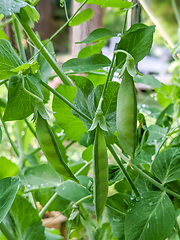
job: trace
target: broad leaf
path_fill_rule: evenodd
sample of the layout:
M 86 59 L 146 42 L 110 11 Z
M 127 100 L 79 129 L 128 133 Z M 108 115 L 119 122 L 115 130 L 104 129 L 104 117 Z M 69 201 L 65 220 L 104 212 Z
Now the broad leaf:
M 136 75 L 133 79 L 134 81 L 138 83 L 142 83 L 150 86 L 153 88 L 158 88 L 162 86 L 161 82 L 158 81 L 154 76 L 150 75 L 146 75 L 140 76 L 141 75 Z
M 103 28 L 100 28 L 96 29 L 89 34 L 87 38 L 86 38 L 80 42 L 75 42 L 78 43 L 90 43 L 106 39 L 110 39 L 109 38 L 117 36 L 115 33 L 108 29 Z
M 108 217 L 110 222 L 113 233 L 116 238 L 119 239 L 123 240 L 124 238 L 124 225 L 126 212 L 128 208 L 128 202 L 130 202 L 130 197 L 129 195 L 121 194 L 118 193 L 110 197 L 108 197 L 106 204 Z
M 15 75 L 11 70 L 23 64 L 23 63 L 15 52 L 11 45 L 9 41 L 2 39 L 0 39 L 0 80 L 6 79 L 10 77 L 11 75 Z M 6 5 L 5 2 L 4 4 Z
M 90 8 L 88 8 L 84 10 L 79 13 L 69 22 L 69 26 L 76 26 L 82 24 L 82 23 L 87 21 L 91 19 L 93 16 L 93 10 Z
M 90 0 L 86 3 L 88 4 L 101 5 L 103 7 L 113 7 L 124 8 L 128 8 L 132 6 L 132 3 L 127 1 L 119 0 Z M 81 3 L 84 1 L 82 0 L 76 0 L 76 1 Z
M 152 159 L 151 161 L 151 155 L 148 155 L 146 152 L 142 151 L 141 152 L 139 155 L 135 156 L 135 158 L 133 160 L 133 164 L 137 165 L 144 164 L 151 164 Z
M 42 188 L 46 188 L 58 186 L 61 182 L 61 178 L 59 174 L 48 164 L 43 164 L 41 165 L 35 166 L 28 168 L 27 169 L 24 174 L 27 185 L 28 190 L 30 190 Z
M 95 89 L 98 85 L 103 84 L 104 84 L 107 78 L 107 73 L 103 71 L 102 71 L 97 72 L 96 70 L 96 73 L 89 73 L 88 72 L 87 77 L 93 84 Z
M 0 156 L 0 179 L 1 179 L 14 176 L 18 173 L 19 169 L 17 165 L 11 161 L 6 158 L 2 156 L 1 158 Z
M 61 128 L 63 128 L 65 132 L 65 133 L 69 139 L 79 141 L 81 137 L 82 134 L 87 131 L 85 126 L 82 121 L 73 115 L 72 112 L 71 108 L 65 104 L 65 103 L 55 96 L 54 95 L 52 107 L 55 114 L 54 114 L 57 124 L 59 124 Z M 60 85 L 56 90 L 57 91 L 61 94 L 68 100 L 69 100 L 72 104 L 76 94 L 76 88 L 74 87 L 64 85 Z
M 152 166 L 152 170 L 155 175 L 163 184 L 174 181 L 175 180 L 180 178 L 180 148 L 168 148 L 170 149 L 166 149 L 159 153 L 157 156 L 154 160 Z
M 153 39 L 153 34 L 155 30 L 155 29 L 154 25 L 149 27 L 143 24 L 134 24 L 128 31 L 121 39 L 117 46 L 117 50 L 124 50 L 131 54 L 134 59 L 134 64 L 136 64 L 146 56 L 149 52 L 151 48 Z M 121 68 L 122 67 L 126 60 L 126 55 L 123 53 L 118 53 L 117 56 L 116 63 L 119 68 Z
M 89 72 L 89 71 L 101 69 L 110 65 L 111 61 L 105 56 L 100 54 L 96 54 L 91 56 L 90 56 L 86 58 L 74 58 L 69 60 L 62 64 L 62 70 L 64 71 L 71 70 L 75 73 Z
M 81 49 L 78 55 L 78 58 L 83 58 L 88 57 L 94 54 L 99 54 L 104 46 L 105 44 L 105 42 L 103 41 L 101 41 L 94 44 L 95 45 L 87 46 Z
M 5 0 L 1 0 L 0 3 L 0 14 L 2 14 L 6 17 L 8 17 L 12 15 L 14 13 L 19 13 L 21 8 L 22 8 L 28 5 L 29 4 L 21 0 L 7 0 L 9 1 Z
M 26 92 L 22 86 L 22 79 L 18 76 L 11 76 L 9 82 L 8 96 L 8 100 L 4 115 L 4 120 L 6 121 L 19 120 L 24 119 L 30 115 L 34 112 L 35 105 L 36 103 L 36 99 L 28 93 Z M 32 75 L 30 74 L 26 77 L 24 77 L 24 85 L 26 90 L 42 99 L 43 99 L 43 97 L 41 91 L 40 79 L 36 76 L 38 75 Z
M 164 128 L 161 127 L 157 125 L 151 125 L 148 127 L 149 133 L 148 142 L 150 142 L 164 137 L 164 135 L 165 137 L 168 131 L 168 127 Z
M 41 218 L 39 217 L 38 212 L 34 209 L 32 205 L 28 200 L 23 197 L 19 195 L 17 195 L 13 204 L 10 211 L 12 216 L 13 217 L 16 228 L 16 232 L 18 239 L 19 240 L 31 240 L 38 239 L 45 240 L 44 230 L 44 226 L 42 226 Z
M 58 240 L 63 239 L 65 238 L 61 236 L 59 230 L 55 229 L 47 229 L 46 227 L 45 231 L 46 239 L 44 240 Z
M 18 186 L 19 180 L 16 178 L 12 178 L 8 177 L 10 178 L 5 178 L 1 180 L 0 181 L 0 223 L 1 223 L 8 212 L 15 198 L 17 190 L 18 190 Z
M 56 189 L 57 193 L 64 198 L 70 201 L 72 201 L 76 202 L 85 197 L 89 195 L 90 195 L 90 193 L 87 189 L 82 186 L 78 185 L 76 182 L 69 180 L 66 181 L 61 183 Z
M 175 222 L 175 211 L 171 201 L 165 192 L 148 192 L 142 194 L 139 202 L 137 202 L 127 214 L 125 220 L 125 239 L 128 240 L 145 240 L 143 239 L 150 240 L 163 240 L 167 238 L 171 233 L 173 229 Z

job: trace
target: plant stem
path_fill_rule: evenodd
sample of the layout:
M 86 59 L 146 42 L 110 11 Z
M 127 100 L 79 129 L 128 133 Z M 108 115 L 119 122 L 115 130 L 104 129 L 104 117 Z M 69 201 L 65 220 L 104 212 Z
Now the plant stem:
M 124 22 L 123 23 L 122 34 L 123 36 L 126 29 L 127 19 L 128 13 L 128 9 L 126 9 Z
M 90 123 L 92 123 L 92 120 L 86 115 L 77 108 L 70 102 L 64 97 L 55 90 L 52 88 L 47 84 L 41 80 L 41 84 L 51 92 L 65 103 L 71 108 L 75 111 Z
M 36 133 L 32 126 L 27 119 L 24 119 L 25 122 L 28 127 L 34 136 L 36 137 Z
M 78 201 L 73 204 L 75 206 L 76 206 L 81 203 L 85 200 L 93 197 L 93 195 L 89 195 L 87 196 L 86 196 L 82 198 Z
M 90 162 L 86 162 L 86 164 L 74 174 L 76 176 L 80 174 L 78 173 L 80 173 L 88 166 L 92 163 L 92 159 Z
M 144 177 L 150 182 L 157 187 L 163 191 L 164 191 L 169 194 L 180 199 L 180 195 L 166 188 L 161 184 L 149 176 L 145 173 L 138 167 L 134 164 L 132 162 L 132 165 L 133 169 L 137 172 L 142 176 Z M 115 148 L 114 152 L 115 150 L 119 156 L 126 162 L 128 163 L 129 161 L 129 159 L 121 152 L 116 148 L 114 146 L 113 149 Z
M 73 141 L 72 141 L 64 148 L 67 149 L 75 143 L 74 139 Z
M 68 22 L 69 20 L 69 18 L 67 9 L 66 0 L 64 2 L 64 8 L 67 20 Z
M 51 54 L 50 54 L 41 41 L 36 35 L 30 27 L 29 25 L 19 18 L 17 14 L 15 14 L 15 17 L 18 19 L 22 26 L 25 31 L 31 40 L 38 50 L 40 50 L 41 53 L 46 60 L 53 69 L 57 74 L 65 85 L 69 85 L 72 86 L 72 84 L 67 76 L 61 69 L 60 67 L 55 60 Z
M 12 236 L 12 234 L 3 222 L 1 222 L 0 225 L 0 229 L 4 235 L 8 240 L 17 240 L 16 236 L 15 238 L 13 234 Z
M 24 146 L 22 138 L 22 133 L 21 135 L 22 131 L 21 132 L 22 128 L 22 121 L 16 121 L 17 131 L 17 137 L 19 148 L 19 158 L 18 167 L 21 169 L 23 165 L 24 160 L 25 158 L 24 153 L 23 149 L 24 151 Z
M 109 149 L 112 155 L 116 161 L 123 173 L 130 184 L 136 196 L 138 197 L 140 194 L 138 190 L 134 184 L 134 183 L 128 173 L 124 167 L 124 165 L 122 164 L 120 159 L 119 158 L 111 145 L 108 145 L 108 149 Z
M 4 84 L 10 79 L 5 79 L 0 81 L 0 87 L 3 83 Z
M 53 195 L 45 205 L 39 213 L 39 216 L 42 217 L 47 210 L 50 205 L 55 199 L 58 195 L 58 194 L 56 191 Z
M 0 26 L 0 28 L 2 28 L 9 24 L 9 23 L 13 22 L 13 19 L 11 18 L 3 22 Z
M 165 30 L 163 29 L 162 24 L 160 24 L 159 20 L 156 18 L 148 5 L 145 1 L 146 0 L 139 0 L 140 4 L 141 4 L 145 11 L 148 15 L 152 21 L 156 26 L 159 31 L 159 32 L 162 37 L 168 44 L 171 48 L 174 48 L 174 44 L 169 36 Z
M 10 136 L 9 131 L 8 133 L 7 127 L 4 121 L 3 120 L 2 114 L 0 109 L 0 118 L 4 129 L 10 143 L 14 151 L 17 156 L 18 157 L 19 157 L 19 153 L 13 141 Z
M 178 12 L 178 8 L 175 0 L 171 0 L 173 9 L 175 14 L 176 19 L 179 26 L 180 28 L 180 16 Z
M 32 4 L 32 6 L 34 6 L 41 0 L 35 0 Z
M 17 40 L 18 45 L 19 49 L 20 55 L 21 58 L 24 63 L 28 61 L 27 60 L 24 48 L 22 41 L 20 29 L 19 27 L 19 23 L 15 17 L 13 15 L 14 20 L 13 21 L 15 29 Z

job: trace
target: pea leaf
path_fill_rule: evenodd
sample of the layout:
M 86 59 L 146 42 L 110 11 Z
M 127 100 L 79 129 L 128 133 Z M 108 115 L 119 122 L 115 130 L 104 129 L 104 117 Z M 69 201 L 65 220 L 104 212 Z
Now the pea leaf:
M 86 3 L 88 4 L 101 5 L 103 7 L 113 7 L 124 8 L 128 8 L 132 6 L 132 3 L 131 2 L 127 2 L 122 0 L 90 0 Z M 81 3 L 84 1 L 82 0 L 76 0 L 76 1 Z
M 124 50 L 131 54 L 134 59 L 134 63 L 136 64 L 146 56 L 149 52 L 151 48 L 153 39 L 153 34 L 155 30 L 155 26 L 151 26 L 149 27 L 143 24 L 135 24 L 129 29 L 121 39 L 117 46 L 117 50 Z M 123 53 L 119 53 L 117 54 L 116 63 L 119 68 L 123 66 L 126 60 L 126 55 Z
M 79 42 L 76 42 L 76 44 L 83 43 L 90 43 L 106 39 L 110 39 L 109 38 L 117 36 L 117 34 L 116 34 L 110 30 L 108 29 L 103 28 L 99 28 L 97 29 L 96 29 L 89 34 L 88 37 L 83 40 Z
M 149 133 L 149 135 L 148 142 L 153 141 L 157 139 L 159 139 L 163 137 L 167 134 L 168 130 L 168 127 L 164 128 L 161 127 L 157 125 L 151 125 L 148 127 Z
M 60 236 L 60 234 L 59 230 L 55 229 L 48 229 L 46 228 L 45 230 L 46 240 L 57 240 L 64 239 L 64 237 Z
M 109 66 L 111 62 L 106 56 L 100 54 L 96 54 L 85 58 L 74 58 L 69 60 L 62 64 L 62 70 L 64 71 L 71 70 L 75 73 L 88 72 L 93 70 L 97 70 L 102 68 L 105 67 Z
M 40 165 L 39 165 L 28 168 L 27 169 L 24 173 L 25 178 L 27 185 L 28 190 L 32 190 L 41 188 L 45 188 L 54 187 L 59 185 L 61 181 L 61 178 L 59 174 L 48 164 L 42 164 Z
M 61 128 L 64 129 L 65 133 L 69 139 L 79 141 L 81 137 L 82 134 L 87 131 L 85 126 L 83 122 L 72 114 L 71 108 L 54 95 L 53 99 L 52 108 L 55 113 L 54 116 L 58 125 L 60 125 Z M 60 85 L 56 90 L 57 91 L 70 101 L 72 104 L 76 94 L 76 88 L 74 87 L 64 85 Z
M 130 202 L 130 197 L 129 195 L 117 193 L 109 197 L 108 198 L 106 203 L 108 218 L 110 222 L 113 233 L 116 238 L 121 240 L 124 239 L 124 227 L 125 217 L 128 207 L 127 203 Z
M 69 180 L 67 180 L 59 185 L 56 189 L 57 193 L 64 198 L 70 201 L 74 201 L 76 202 L 85 197 L 89 195 L 90 195 L 89 191 L 85 188 L 79 185 L 73 181 Z
M 171 233 L 173 229 L 175 222 L 175 211 L 173 205 L 171 201 L 165 192 L 156 192 L 150 191 L 142 194 L 140 200 L 132 208 L 127 214 L 125 220 L 125 239 L 132 240 L 138 239 L 141 240 L 163 240 L 167 238 Z M 167 217 L 164 216 L 169 216 Z
M 152 160 L 151 159 L 151 155 L 148 155 L 146 152 L 142 151 L 141 152 L 139 155 L 135 156 L 135 158 L 133 160 L 133 164 L 139 165 L 142 164 L 151 164 Z
M 17 165 L 11 161 L 7 159 L 8 158 L 2 156 L 1 158 L 0 156 L 0 179 L 1 179 L 14 176 L 18 173 L 19 169 Z
M 21 0 L 18 1 L 14 0 L 1 0 L 0 5 L 0 14 L 2 14 L 6 17 L 10 17 L 13 13 L 19 13 L 21 8 L 22 8 L 28 5 L 29 4 Z
M 19 240 L 30 239 L 28 240 L 34 239 L 38 239 L 45 240 L 44 230 L 44 226 L 42 226 L 41 218 L 39 217 L 38 213 L 33 207 L 31 203 L 26 199 L 17 194 L 17 195 L 13 204 L 10 211 L 12 216 L 13 217 L 16 228 L 16 233 Z
M 90 46 L 87 46 L 81 49 L 78 55 L 78 58 L 83 58 L 88 57 L 94 54 L 99 54 L 104 46 L 105 42 L 103 41 L 101 41 L 95 44 Z
M 10 77 L 11 75 L 15 75 L 11 70 L 23 64 L 23 63 L 15 52 L 10 43 L 10 42 L 4 39 L 0 39 L 0 80 L 6 79 Z
M 88 8 L 82 11 L 78 14 L 69 22 L 69 26 L 76 26 L 82 24 L 82 23 L 87 21 L 91 19 L 93 16 L 93 10 L 90 8 Z
M 134 81 L 138 83 L 142 83 L 150 86 L 153 88 L 158 88 L 162 86 L 161 82 L 158 81 L 154 76 L 150 75 L 146 75 L 140 76 L 141 75 L 136 75 L 134 78 L 133 77 Z
M 174 181 L 175 180 L 180 178 L 180 148 L 168 148 L 170 149 L 166 149 L 161 152 L 157 156 L 154 160 L 152 166 L 152 170 L 155 175 L 163 184 Z
M 17 189 L 18 191 L 18 186 L 19 180 L 17 178 L 9 177 L 10 178 L 5 178 L 1 180 L 0 181 L 0 223 L 1 223 L 9 210 L 13 202 L 16 195 Z
M 22 85 L 22 80 L 20 77 L 16 76 L 11 76 L 9 80 L 8 99 L 8 100 L 4 115 L 4 120 L 6 121 L 19 120 L 24 119 L 34 112 L 35 105 L 36 103 L 36 99 L 23 90 Z M 35 75 L 29 74 L 28 76 L 24 77 L 24 84 L 26 89 L 30 92 L 42 99 L 43 99 L 43 97 L 41 91 L 40 79 Z

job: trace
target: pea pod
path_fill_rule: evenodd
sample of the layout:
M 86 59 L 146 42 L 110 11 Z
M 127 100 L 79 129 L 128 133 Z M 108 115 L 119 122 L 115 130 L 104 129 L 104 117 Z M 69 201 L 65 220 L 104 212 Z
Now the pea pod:
M 95 208 L 97 219 L 97 221 L 102 214 L 105 206 L 105 205 L 108 193 L 108 159 L 107 154 L 106 143 L 104 137 L 103 131 L 98 124 L 96 128 L 95 138 L 93 150 L 93 180 L 94 198 Z
M 124 152 L 131 156 L 131 159 L 133 159 L 137 143 L 137 107 L 136 92 L 134 84 L 133 78 L 128 72 L 126 67 L 123 74 L 123 76 L 122 81 L 119 90 L 117 100 L 116 124 L 118 139 L 121 147 Z
M 56 171 L 61 175 L 66 176 L 64 177 L 70 178 L 78 182 L 77 178 L 75 177 L 68 166 L 65 162 L 62 157 L 56 141 L 52 131 L 48 123 L 45 119 L 42 118 L 40 114 L 38 114 L 36 125 L 36 133 L 37 139 L 44 154 L 51 165 L 54 169 Z

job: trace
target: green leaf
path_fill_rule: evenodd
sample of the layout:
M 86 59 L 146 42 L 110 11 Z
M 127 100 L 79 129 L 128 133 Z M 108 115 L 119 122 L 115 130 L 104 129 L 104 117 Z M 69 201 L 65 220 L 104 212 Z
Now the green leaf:
M 79 185 L 75 182 L 70 180 L 67 180 L 59 185 L 56 189 L 57 193 L 64 198 L 70 201 L 72 201 L 76 202 L 85 197 L 89 195 L 90 195 L 89 191 L 85 188 Z
M 46 227 L 45 231 L 46 239 L 44 240 L 57 240 L 64 239 L 64 237 L 60 236 L 60 234 L 59 230 L 55 229 L 47 229 Z
M 10 178 L 5 178 L 1 180 L 0 181 L 0 223 L 1 223 L 8 212 L 15 198 L 17 190 L 18 190 L 18 186 L 19 180 L 17 178 L 9 177 Z
M 137 75 L 133 78 L 134 80 L 134 81 L 138 83 L 142 83 L 150 86 L 153 88 L 158 88 L 162 86 L 162 83 L 157 80 L 154 76 L 150 75 L 146 75 L 140 76 L 141 75 Z
M 32 28 L 34 27 L 34 21 L 38 22 L 38 21 L 40 17 L 40 16 L 35 7 L 31 5 L 27 4 L 26 6 L 24 3 L 24 7 L 20 9 L 20 11 L 18 15 L 20 18 L 21 19 L 25 22 Z
M 117 50 L 124 50 L 131 54 L 134 59 L 134 63 L 136 64 L 146 56 L 149 52 L 151 48 L 153 39 L 153 34 L 155 30 L 155 26 L 151 26 L 149 27 L 143 24 L 135 24 L 129 29 L 121 39 L 117 46 Z M 124 64 L 126 60 L 126 55 L 123 53 L 118 53 L 117 56 L 116 63 L 119 68 L 121 68 Z
M 170 124 L 171 122 L 171 118 L 173 114 L 174 110 L 174 103 L 173 105 L 172 103 L 168 105 L 159 115 L 157 119 L 156 124 L 160 126 L 165 126 L 166 128 L 167 124 Z
M 36 99 L 30 95 L 25 91 L 24 90 L 22 86 L 22 79 L 18 76 L 11 76 L 9 80 L 8 99 L 8 100 L 4 115 L 4 120 L 6 121 L 19 120 L 24 119 L 34 112 L 35 105 L 36 103 Z M 36 76 L 38 75 L 33 75 L 29 74 L 28 76 L 24 77 L 24 85 L 26 89 L 28 91 L 42 99 L 43 99 L 43 97 L 41 91 L 40 79 Z
M 10 70 L 15 73 L 16 73 L 20 72 L 25 73 L 29 71 L 30 73 L 30 69 L 33 73 L 33 74 L 37 73 L 39 66 L 38 68 L 38 63 L 35 61 L 33 61 L 29 63 L 24 63 L 24 64 L 17 67 L 13 69 Z
M 148 155 L 146 152 L 142 151 L 141 152 L 139 155 L 135 156 L 135 158 L 133 160 L 133 164 L 137 165 L 144 164 L 151 164 L 152 160 L 151 159 L 151 155 Z
M 27 169 L 24 174 L 27 185 L 28 190 L 30 190 L 42 188 L 46 188 L 58 186 L 61 182 L 61 178 L 59 174 L 48 164 L 41 164 L 43 165 L 34 166 Z
M 108 29 L 103 28 L 100 28 L 96 29 L 89 34 L 87 38 L 86 38 L 82 41 L 80 42 L 76 42 L 76 44 L 79 43 L 77 44 L 82 43 L 90 43 L 106 39 L 110 39 L 109 38 L 117 36 L 115 33 Z
M 157 156 L 154 160 L 152 166 L 152 170 L 155 175 L 163 184 L 174 181 L 175 180 L 180 178 L 180 148 L 168 148 L 170 149 L 166 149 L 159 153 Z
M 12 216 L 13 217 L 16 228 L 16 232 L 18 239 L 19 240 L 31 240 L 38 239 L 45 240 L 44 230 L 44 226 L 42 226 L 42 223 L 37 211 L 33 208 L 32 204 L 26 199 L 25 198 L 20 196 L 21 195 L 17 195 L 13 204 L 10 211 Z
M 0 39 L 0 80 L 6 79 L 10 77 L 11 75 L 15 75 L 11 70 L 23 64 L 23 63 L 15 52 L 10 43 L 10 42 L 4 39 Z
M 79 141 L 81 137 L 82 134 L 87 131 L 85 126 L 82 121 L 73 115 L 70 107 L 65 104 L 65 103 L 55 96 L 54 95 L 53 100 L 52 108 L 55 113 L 54 116 L 56 120 L 57 124 L 59 124 L 64 131 L 68 138 L 72 140 Z M 74 87 L 64 85 L 60 85 L 56 90 L 57 91 L 61 94 L 68 100 L 69 100 L 72 104 L 76 94 L 76 88 Z
M 86 8 L 88 9 L 83 10 L 79 13 L 69 22 L 69 26 L 76 26 L 82 24 L 82 23 L 87 21 L 91 19 L 93 16 L 93 10 L 90 8 Z
M 86 3 L 88 4 L 101 5 L 101 7 L 113 7 L 124 8 L 128 8 L 132 6 L 132 3 L 131 2 L 127 2 L 122 0 L 90 0 Z M 84 1 L 82 0 L 76 0 L 76 2 L 78 2 L 82 3 Z
M 151 125 L 148 127 L 149 133 L 149 135 L 148 142 L 153 141 L 157 139 L 163 138 L 165 135 L 166 137 L 166 135 L 168 131 L 168 127 L 164 128 L 161 127 L 157 125 Z
M 88 72 L 87 77 L 93 84 L 95 89 L 98 85 L 103 84 L 104 84 L 106 80 L 107 76 L 106 72 L 102 71 L 103 72 L 98 72 L 91 74 L 93 73 L 89 73 Z
M 19 13 L 21 8 L 22 8 L 28 5 L 29 4 L 25 2 L 20 0 L 16 1 L 18 0 L 1 0 L 0 5 L 0 14 L 2 14 L 6 17 L 8 17 L 12 15 L 14 13 Z
M 14 176 L 17 175 L 17 174 L 19 170 L 18 166 L 14 163 L 9 160 L 5 157 L 1 156 L 3 157 L 0 157 L 0 179 L 1 179 Z
M 143 239 L 150 240 L 163 240 L 167 238 L 171 233 L 173 229 L 175 222 L 175 211 L 171 201 L 165 192 L 154 192 L 150 191 L 142 194 L 139 202 L 137 202 L 127 214 L 125 220 L 125 239 L 130 240 L 145 240 Z
M 119 193 L 108 197 L 106 204 L 108 217 L 108 218 L 110 222 L 113 233 L 116 238 L 122 240 L 124 235 L 124 227 L 125 217 L 128 207 L 128 202 L 130 202 L 130 196 L 125 194 L 121 194 Z
M 78 55 L 78 58 L 85 58 L 90 56 L 94 54 L 99 54 L 104 46 L 105 44 L 105 42 L 103 41 L 101 41 L 94 44 L 95 45 L 87 46 L 81 49 Z
M 89 72 L 89 71 L 101 69 L 101 68 L 109 66 L 111 62 L 106 56 L 100 54 L 97 54 L 90 56 L 86 58 L 74 58 L 69 60 L 62 64 L 62 70 L 64 71 L 71 70 L 75 73 Z

